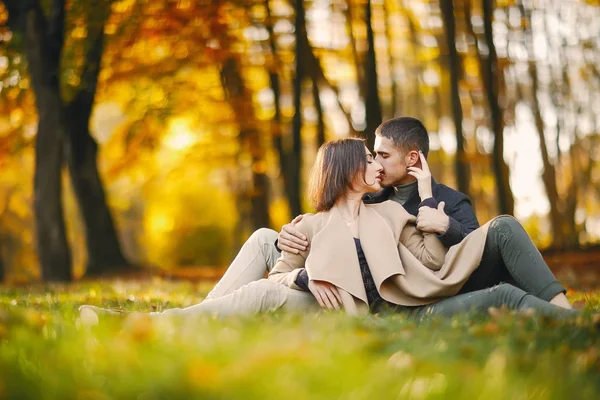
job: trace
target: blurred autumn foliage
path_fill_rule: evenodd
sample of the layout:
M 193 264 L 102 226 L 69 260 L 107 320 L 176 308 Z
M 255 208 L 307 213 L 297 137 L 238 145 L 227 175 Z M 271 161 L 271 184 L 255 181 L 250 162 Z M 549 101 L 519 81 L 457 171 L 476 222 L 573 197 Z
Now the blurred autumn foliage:
M 374 128 L 383 120 L 402 114 L 419 117 L 430 131 L 432 152 L 429 158 L 435 178 L 472 196 L 481 223 L 502 212 L 516 215 L 540 247 L 569 251 L 593 245 L 600 239 L 599 142 L 600 116 L 600 10 L 598 1 L 428 0 L 234 0 L 230 1 L 152 0 L 2 0 L 0 6 L 0 272 L 11 280 L 62 280 L 149 265 L 167 269 L 182 265 L 225 265 L 254 228 L 266 226 L 278 228 L 298 213 L 310 211 L 303 196 L 306 177 L 320 142 L 336 137 L 359 134 L 372 141 Z

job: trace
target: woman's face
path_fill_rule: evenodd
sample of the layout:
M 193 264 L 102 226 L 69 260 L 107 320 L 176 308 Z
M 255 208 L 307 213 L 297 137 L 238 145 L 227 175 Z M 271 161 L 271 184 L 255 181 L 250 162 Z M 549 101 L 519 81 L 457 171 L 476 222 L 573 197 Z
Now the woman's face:
M 362 193 L 366 193 L 375 192 L 381 190 L 381 174 L 383 170 L 382 166 L 379 162 L 375 160 L 372 154 L 365 145 L 365 154 L 367 161 L 367 165 L 363 180 L 359 175 L 355 181 L 354 188 L 358 191 Z

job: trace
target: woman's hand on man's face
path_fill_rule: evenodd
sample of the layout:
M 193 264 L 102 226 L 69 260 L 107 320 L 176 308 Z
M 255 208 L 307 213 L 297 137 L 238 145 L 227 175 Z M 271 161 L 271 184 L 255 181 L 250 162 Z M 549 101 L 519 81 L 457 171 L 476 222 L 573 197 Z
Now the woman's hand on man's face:
M 428 163 L 423 153 L 419 150 L 419 157 L 421 162 L 422 168 L 414 167 L 408 167 L 408 174 L 417 178 L 419 195 L 422 201 L 433 196 L 432 191 L 431 178 L 432 178 Z
M 304 235 L 300 231 L 296 229 L 295 225 L 302 220 L 303 216 L 299 215 L 290 223 L 283 226 L 281 231 L 278 236 L 278 241 L 277 246 L 283 251 L 294 254 L 299 254 L 300 251 L 305 251 L 309 244 Z

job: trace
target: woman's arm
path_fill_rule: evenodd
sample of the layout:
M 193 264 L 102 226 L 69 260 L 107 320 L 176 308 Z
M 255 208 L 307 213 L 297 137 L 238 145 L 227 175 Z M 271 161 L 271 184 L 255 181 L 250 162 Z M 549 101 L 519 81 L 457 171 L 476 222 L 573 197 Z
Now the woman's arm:
M 400 237 L 400 243 L 404 245 L 422 264 L 431 269 L 436 271 L 440 269 L 444 263 L 447 250 L 434 233 L 428 233 L 417 230 L 414 220 L 412 220 L 407 222 L 402 231 Z

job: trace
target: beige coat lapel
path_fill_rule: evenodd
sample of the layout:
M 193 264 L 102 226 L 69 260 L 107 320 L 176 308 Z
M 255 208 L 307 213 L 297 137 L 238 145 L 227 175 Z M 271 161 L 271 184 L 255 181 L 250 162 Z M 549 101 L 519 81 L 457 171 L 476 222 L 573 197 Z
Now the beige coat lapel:
M 311 280 L 327 281 L 346 291 L 367 304 L 367 298 L 361 274 L 356 250 L 353 238 L 342 217 L 338 210 L 334 207 L 329 212 L 323 227 L 311 240 L 311 250 L 306 260 L 305 267 Z
M 401 227 L 406 221 L 393 229 L 386 221 L 383 216 L 373 208 L 361 204 L 359 223 L 360 241 L 372 274 L 374 280 L 378 288 L 387 279 L 395 275 L 404 275 L 405 271 L 399 256 L 397 248 Z M 397 218 L 402 220 L 402 215 L 398 215 Z

